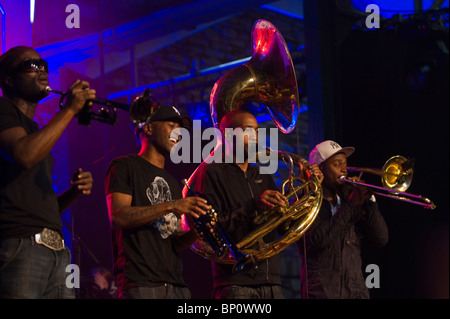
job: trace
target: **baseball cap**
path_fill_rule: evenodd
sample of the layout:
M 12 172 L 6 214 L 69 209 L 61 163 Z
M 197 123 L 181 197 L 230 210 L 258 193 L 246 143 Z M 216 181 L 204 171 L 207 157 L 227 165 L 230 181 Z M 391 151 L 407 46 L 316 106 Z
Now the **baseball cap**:
M 355 147 L 342 147 L 337 143 L 331 140 L 327 140 L 322 142 L 315 146 L 313 150 L 310 153 L 309 158 L 309 162 L 311 165 L 315 164 L 319 165 L 325 161 L 332 156 L 338 153 L 344 153 L 348 157 L 355 152 Z
M 146 89 L 141 97 L 137 98 L 132 104 L 130 110 L 130 119 L 135 127 L 137 129 L 141 128 L 147 123 L 158 121 L 173 121 L 179 123 L 180 126 L 189 130 L 192 126 L 192 120 L 186 116 L 182 116 L 178 110 L 173 106 L 163 104 L 153 101 L 150 91 Z
M 192 128 L 192 120 L 186 116 L 182 116 L 178 110 L 173 106 L 166 105 L 160 104 L 151 116 L 148 122 L 163 121 L 171 121 L 178 122 L 181 127 L 188 129 Z

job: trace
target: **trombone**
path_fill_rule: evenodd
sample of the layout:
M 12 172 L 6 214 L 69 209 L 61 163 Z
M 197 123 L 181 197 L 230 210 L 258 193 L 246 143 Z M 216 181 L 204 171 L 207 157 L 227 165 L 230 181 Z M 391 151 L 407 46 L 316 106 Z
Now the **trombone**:
M 416 195 L 405 192 L 412 182 L 413 172 L 413 161 L 409 160 L 402 156 L 397 155 L 390 158 L 381 169 L 351 167 L 347 167 L 347 170 L 353 172 L 360 172 L 360 178 L 363 173 L 369 173 L 381 176 L 381 180 L 384 187 L 377 186 L 361 182 L 354 181 L 341 176 L 339 179 L 340 181 L 363 186 L 378 190 L 380 192 L 373 192 L 374 194 L 422 206 L 427 209 L 435 209 L 436 205 L 429 199 L 420 195 Z

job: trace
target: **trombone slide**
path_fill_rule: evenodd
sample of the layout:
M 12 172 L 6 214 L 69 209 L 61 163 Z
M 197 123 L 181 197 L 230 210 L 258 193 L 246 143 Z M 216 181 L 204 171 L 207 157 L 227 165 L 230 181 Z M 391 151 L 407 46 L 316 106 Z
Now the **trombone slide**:
M 339 181 L 367 187 L 375 189 L 386 192 L 387 193 L 379 192 L 373 192 L 374 194 L 410 203 L 420 205 L 427 209 L 431 209 L 432 210 L 436 208 L 435 204 L 427 198 L 422 196 L 393 190 L 386 188 L 378 186 L 356 181 L 350 180 L 345 178 L 345 176 L 340 176 Z

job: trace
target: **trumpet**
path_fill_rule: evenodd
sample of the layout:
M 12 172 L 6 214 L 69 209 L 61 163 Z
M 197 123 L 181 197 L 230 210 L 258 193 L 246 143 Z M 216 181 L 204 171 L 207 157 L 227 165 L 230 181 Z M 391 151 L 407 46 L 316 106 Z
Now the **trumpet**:
M 407 193 L 405 192 L 412 182 L 413 170 L 413 161 L 399 155 L 397 155 L 390 158 L 381 169 L 369 168 L 347 167 L 347 171 L 360 172 L 359 178 L 364 173 L 369 173 L 381 176 L 381 180 L 384 187 L 369 184 L 348 179 L 343 176 L 339 178 L 340 181 L 362 186 L 378 190 L 373 192 L 374 194 L 414 204 L 423 206 L 424 208 L 433 210 L 437 207 L 431 200 L 423 196 Z
M 83 108 L 77 115 L 79 124 L 89 126 L 91 121 L 94 120 L 102 122 L 107 124 L 114 125 L 117 123 L 117 109 L 121 109 L 125 111 L 129 112 L 130 108 L 129 104 L 122 103 L 110 100 L 98 98 L 96 98 L 87 101 Z M 64 100 L 68 92 L 57 91 L 59 90 L 53 90 L 48 86 L 44 89 L 48 93 L 54 93 L 62 96 L 61 97 L 59 103 L 60 109 L 62 109 Z M 96 112 L 92 108 L 93 103 L 102 106 Z
M 206 214 L 205 215 L 193 220 L 194 225 L 197 232 L 213 251 L 215 256 L 219 258 L 223 258 L 227 252 L 228 249 L 231 253 L 235 262 L 232 271 L 237 274 L 245 272 L 254 269 L 258 269 L 255 261 L 251 255 L 245 255 L 239 251 L 236 245 L 228 235 L 221 223 L 219 222 L 217 213 L 211 205 Z M 198 193 L 192 190 L 187 179 L 183 179 L 182 182 L 186 187 L 187 191 L 187 196 L 202 196 Z M 208 227 L 214 226 L 214 230 L 212 233 Z M 248 260 L 252 260 L 252 262 L 248 264 Z

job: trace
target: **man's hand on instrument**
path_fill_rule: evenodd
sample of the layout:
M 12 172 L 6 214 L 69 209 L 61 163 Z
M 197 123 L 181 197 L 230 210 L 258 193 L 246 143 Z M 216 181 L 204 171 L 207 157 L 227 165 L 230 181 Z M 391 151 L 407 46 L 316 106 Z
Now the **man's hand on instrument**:
M 76 114 L 81 111 L 85 104 L 87 100 L 96 99 L 96 92 L 94 89 L 90 89 L 89 83 L 85 81 L 77 80 L 72 85 L 67 92 L 67 96 L 66 107 L 72 111 Z
M 272 207 L 278 205 L 282 206 L 285 205 L 287 198 L 278 191 L 274 190 L 266 190 L 261 196 L 257 202 L 258 207 L 265 206 Z
M 173 201 L 173 209 L 174 213 L 178 215 L 186 214 L 190 215 L 195 218 L 199 218 L 201 215 L 205 215 L 209 207 L 206 200 L 200 197 L 194 196 L 187 197 Z
M 324 176 L 322 172 L 317 164 L 312 164 L 308 169 L 309 173 L 313 176 L 317 176 L 316 177 L 320 184 L 321 183 L 323 182 Z
M 371 190 L 367 187 L 366 186 L 358 185 L 355 184 L 353 187 L 352 193 L 350 194 L 349 201 L 353 203 L 353 204 L 357 206 L 361 206 L 372 194 Z M 347 179 L 352 180 L 358 182 L 363 182 L 358 177 L 354 176 Z

